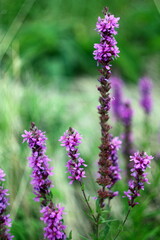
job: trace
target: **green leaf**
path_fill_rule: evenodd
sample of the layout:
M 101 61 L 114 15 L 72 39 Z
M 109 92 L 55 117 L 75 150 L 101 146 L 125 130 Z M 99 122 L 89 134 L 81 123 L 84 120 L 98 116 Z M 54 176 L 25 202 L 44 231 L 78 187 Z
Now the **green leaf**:
M 96 211 L 97 213 L 101 213 L 100 202 L 100 200 L 98 198 L 96 201 Z
M 111 221 L 110 223 L 106 223 L 103 229 L 100 234 L 100 238 L 104 240 L 105 240 L 108 233 L 110 229 Z
M 72 231 L 70 231 L 69 235 L 67 239 L 67 240 L 71 240 L 72 238 Z
M 80 236 L 81 238 L 85 240 L 89 240 L 89 239 L 81 235 Z

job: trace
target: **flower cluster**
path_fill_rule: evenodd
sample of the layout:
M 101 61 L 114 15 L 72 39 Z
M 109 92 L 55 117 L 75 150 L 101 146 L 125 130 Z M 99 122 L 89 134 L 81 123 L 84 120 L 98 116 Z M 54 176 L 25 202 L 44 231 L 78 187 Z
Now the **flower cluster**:
M 31 175 L 32 179 L 31 183 L 32 183 L 34 189 L 34 193 L 36 196 L 35 201 L 41 201 L 41 213 L 43 213 L 43 217 L 40 219 L 47 225 L 44 229 L 44 235 L 45 239 L 51 240 L 55 240 L 59 239 L 62 240 L 66 239 L 66 235 L 64 229 L 67 227 L 63 225 L 63 217 L 62 219 L 63 209 L 58 205 L 54 205 L 52 201 L 52 197 L 49 189 L 53 186 L 51 181 L 49 178 L 52 174 L 51 170 L 53 169 L 49 167 L 49 161 L 48 156 L 45 155 L 46 149 L 46 138 L 44 133 L 36 127 L 34 123 L 31 123 L 31 128 L 29 132 L 25 130 L 25 134 L 22 135 L 23 139 L 23 142 L 27 142 L 32 151 L 32 155 L 29 159 L 30 166 L 33 170 Z
M 81 181 L 83 177 L 84 178 L 86 177 L 84 167 L 88 166 L 85 164 L 83 159 L 79 157 L 80 153 L 78 152 L 78 148 L 77 148 L 81 142 L 82 137 L 81 136 L 75 129 L 71 128 L 68 128 L 70 129 L 66 131 L 63 136 L 60 137 L 59 141 L 61 142 L 61 146 L 62 146 L 66 147 L 67 154 L 69 157 L 70 158 L 66 165 L 67 169 L 68 169 L 67 172 L 71 175 L 67 177 L 70 179 L 71 179 L 70 184 L 71 184 L 75 181 Z
M 122 88 L 123 84 L 121 79 L 117 77 L 112 77 L 111 79 L 112 95 L 112 107 L 114 115 L 117 120 L 120 120 L 121 118 L 121 107 L 123 99 L 122 98 Z
M 32 178 L 31 184 L 33 185 L 34 193 L 36 196 L 35 201 L 39 201 L 41 198 L 45 200 L 49 196 L 50 192 L 50 189 L 52 186 L 51 180 L 49 178 L 52 174 L 52 168 L 49 167 L 49 163 L 48 163 L 50 160 L 46 154 L 45 156 L 46 148 L 46 142 L 45 144 L 46 139 L 47 139 L 42 131 L 37 129 L 37 128 L 33 122 L 30 131 L 24 131 L 25 134 L 22 135 L 23 139 L 23 142 L 27 142 L 29 146 L 32 151 L 32 156 L 28 158 L 29 160 L 29 164 L 33 171 L 31 176 Z
M 133 112 L 132 107 L 131 109 L 131 105 L 129 101 L 124 102 L 126 103 L 121 104 L 120 111 L 121 113 L 120 114 L 122 123 L 126 126 L 130 125 L 132 120 Z
M 114 197 L 118 195 L 118 194 L 117 190 L 116 192 L 111 191 L 111 189 L 117 181 L 121 179 L 120 172 L 121 171 L 119 167 L 118 160 L 118 154 L 117 152 L 120 148 L 122 142 L 120 141 L 118 137 L 114 137 L 114 139 L 111 134 L 110 136 L 110 148 L 108 159 L 109 160 L 105 162 L 109 165 L 108 166 L 104 164 L 106 163 L 102 160 L 101 165 L 98 172 L 100 174 L 98 178 L 97 177 L 97 182 L 98 184 L 108 188 L 110 190 L 98 190 L 98 193 L 101 199 L 104 198 L 108 198 L 112 199 Z
M 151 94 L 152 88 L 152 83 L 151 79 L 147 77 L 144 77 L 140 79 L 139 86 L 140 91 L 141 95 L 140 104 L 146 113 L 146 114 L 150 114 L 150 113 L 152 109 L 152 98 Z
M 11 227 L 11 222 L 10 215 L 8 214 L 6 214 L 7 207 L 9 204 L 7 196 L 9 195 L 7 189 L 4 189 L 2 181 L 3 183 L 5 180 L 5 174 L 3 170 L 1 168 L 0 170 L 0 239 L 5 240 L 11 240 L 14 236 L 13 237 L 10 233 L 10 229 L 7 227 Z
M 100 43 L 98 43 L 94 44 L 95 51 L 93 52 L 94 56 L 94 59 L 98 61 L 97 62 L 103 65 L 103 66 L 107 71 L 109 74 L 111 71 L 110 66 L 111 66 L 109 62 L 113 60 L 116 57 L 118 57 L 118 53 L 120 52 L 118 46 L 117 48 L 117 43 L 114 37 L 112 36 L 117 34 L 117 31 L 114 29 L 116 28 L 120 27 L 119 26 L 118 22 L 120 18 L 115 18 L 114 15 L 110 15 L 110 14 L 106 8 L 104 14 L 105 14 L 104 18 L 98 17 L 98 21 L 96 25 L 96 29 L 99 34 L 100 34 L 101 38 Z
M 48 206 L 46 206 L 42 208 L 41 212 L 43 215 L 44 216 L 40 218 L 46 225 L 46 227 L 44 229 L 44 238 L 50 240 L 55 240 L 59 239 L 62 240 L 66 239 L 66 235 L 64 231 L 66 227 L 67 226 L 63 225 L 63 219 L 62 215 L 64 214 L 63 209 L 64 211 L 64 208 L 57 204 L 58 205 L 54 206 L 51 204 Z
M 149 167 L 150 167 L 150 163 L 153 158 L 152 156 L 148 156 L 146 153 L 142 152 L 142 153 L 137 152 L 132 156 L 130 157 L 130 161 L 134 162 L 133 163 L 133 167 L 131 170 L 131 176 L 133 176 L 133 179 L 128 182 L 129 187 L 128 191 L 125 191 L 124 193 L 127 198 L 128 196 L 129 202 L 128 200 L 129 206 L 133 207 L 139 203 L 137 202 L 135 202 L 135 198 L 139 196 L 140 196 L 140 191 L 141 189 L 144 190 L 144 184 L 145 182 L 148 183 L 147 173 L 145 173 L 146 168 Z
M 132 165 L 131 161 L 130 163 L 129 160 L 130 156 L 132 155 L 134 151 L 133 150 L 133 140 L 132 123 L 133 111 L 131 105 L 129 101 L 125 101 L 127 102 L 122 103 L 120 109 L 120 119 L 124 127 L 124 132 L 122 136 L 123 142 L 123 152 L 126 163 L 126 176 L 128 180 L 130 177 L 130 169 Z
M 110 188 L 112 185 L 112 169 L 111 171 L 112 161 L 113 145 L 111 144 L 111 140 L 110 136 L 109 131 L 111 127 L 108 123 L 109 117 L 109 112 L 111 100 L 109 93 L 111 86 L 109 79 L 111 74 L 111 66 L 110 62 L 116 57 L 118 56 L 119 50 L 117 46 L 117 43 L 114 37 L 117 33 L 115 29 L 119 27 L 118 20 L 119 22 L 119 18 L 115 18 L 114 16 L 109 13 L 107 7 L 104 10 L 104 18 L 99 17 L 96 25 L 96 29 L 100 36 L 100 43 L 96 43 L 94 46 L 95 49 L 93 53 L 94 58 L 101 67 L 102 68 L 98 71 L 102 74 L 99 79 L 100 85 L 98 88 L 100 94 L 98 110 L 100 120 L 101 132 L 101 144 L 99 147 L 100 151 L 98 164 L 99 166 L 97 182 L 102 188 L 98 190 L 98 194 L 100 201 L 100 205 L 103 209 L 104 205 L 104 200 L 107 198 L 111 198 L 115 196 L 115 193 L 110 190 Z
M 112 138 L 111 141 L 111 147 L 112 151 L 111 149 L 110 159 L 112 164 L 111 165 L 109 168 L 110 172 L 110 177 L 111 181 L 110 185 L 107 186 L 109 189 L 113 187 L 113 186 L 117 181 L 121 179 L 120 173 L 121 171 L 119 167 L 118 160 L 118 153 L 117 153 L 120 148 L 122 143 L 120 139 L 117 137 L 110 137 Z

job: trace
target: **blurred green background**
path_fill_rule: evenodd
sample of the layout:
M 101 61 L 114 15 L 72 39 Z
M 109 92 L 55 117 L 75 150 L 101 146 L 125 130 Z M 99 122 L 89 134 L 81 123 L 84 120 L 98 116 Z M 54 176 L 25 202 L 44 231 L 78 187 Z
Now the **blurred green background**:
M 109 6 L 110 11 L 121 18 L 119 33 L 117 37 L 118 45 L 121 51 L 120 58 L 114 63 L 114 67 L 118 73 L 128 81 L 132 81 L 136 82 L 139 76 L 145 73 L 150 74 L 150 72 L 158 77 L 160 68 L 158 59 L 160 48 L 160 36 L 159 31 L 160 21 L 159 16 L 160 8 L 160 4 L 158 0 L 137 0 L 133 1 L 123 0 L 107 0 L 109 1 L 99 0 L 86 1 L 84 0 L 69 0 L 65 1 L 59 0 L 38 0 L 30 0 L 26 1 L 22 0 L 16 0 L 13 5 L 10 0 L 1 0 L 1 23 L 0 27 L 1 35 L 1 51 L 2 67 L 6 71 L 11 73 L 25 81 L 25 77 L 30 71 L 35 77 L 35 81 L 44 83 L 53 82 L 59 85 L 63 85 L 65 81 L 70 81 L 74 76 L 85 75 L 94 76 L 96 73 L 95 62 L 92 56 L 93 48 L 93 44 L 99 40 L 98 34 L 94 31 L 97 18 L 101 13 L 104 6 Z
M 46 0 L 25 0 L 14 0 L 0 0 L 0 33 L 1 37 L 0 52 L 1 65 L 0 112 L 0 167 L 6 171 L 7 177 L 7 186 L 10 192 L 11 214 L 13 221 L 12 231 L 16 240 L 38 240 L 42 239 L 42 226 L 39 220 L 39 205 L 33 201 L 32 189 L 30 185 L 30 170 L 27 164 L 27 157 L 30 153 L 26 145 L 22 143 L 21 135 L 24 129 L 29 129 L 30 122 L 34 121 L 41 130 L 45 131 L 48 138 L 47 144 L 48 148 L 47 152 L 55 172 L 53 179 L 55 187 L 53 191 L 55 202 L 62 202 L 66 209 L 67 214 L 65 218 L 69 230 L 73 230 L 74 240 L 79 240 L 83 239 L 79 234 L 87 235 L 91 228 L 90 224 L 84 218 L 85 205 L 77 185 L 69 186 L 65 171 L 65 162 L 67 158 L 58 141 L 59 138 L 67 128 L 71 126 L 77 129 L 83 135 L 83 143 L 80 147 L 81 154 L 88 164 L 86 185 L 87 193 L 94 197 L 98 186 L 93 182 L 96 177 L 99 139 L 100 135 L 98 121 L 99 123 L 96 107 L 98 103 L 98 94 L 96 89 L 98 72 L 92 53 L 94 43 L 99 41 L 99 37 L 94 29 L 98 16 L 102 14 L 102 10 L 106 5 L 114 15 L 121 18 L 119 32 L 116 38 L 121 52 L 119 58 L 113 62 L 113 74 L 120 75 L 126 84 L 124 91 L 127 98 L 131 100 L 134 111 L 133 125 L 135 144 L 140 150 L 144 145 L 145 135 L 143 127 L 144 119 L 143 113 L 139 106 L 139 99 L 137 83 L 140 77 L 145 74 L 151 77 L 154 83 L 154 110 L 150 119 L 152 126 L 152 136 L 149 136 L 146 148 L 149 154 L 159 152 L 159 142 L 158 137 L 160 124 L 159 101 L 160 86 L 158 82 L 160 74 L 160 5 L 158 0 L 137 0 L 133 1 L 123 0 L 95 0 L 89 1 L 81 0 Z M 134 209 L 126 226 L 119 239 L 124 240 L 152 240 L 159 239 L 160 231 L 159 226 L 160 214 L 158 206 L 160 181 L 159 174 L 159 161 L 153 162 L 150 174 L 151 185 L 147 186 L 140 200 L 141 204 Z M 112 206 L 113 216 L 118 221 L 112 222 L 109 240 L 113 236 L 120 222 L 127 211 L 127 201 L 118 197 L 113 202 Z M 115 186 L 115 190 L 120 190 L 120 197 L 126 189 L 125 175 L 122 171 L 123 180 Z M 111 117 L 112 131 L 114 135 L 122 133 L 123 129 L 118 127 L 116 122 Z M 123 156 L 120 163 L 123 169 Z

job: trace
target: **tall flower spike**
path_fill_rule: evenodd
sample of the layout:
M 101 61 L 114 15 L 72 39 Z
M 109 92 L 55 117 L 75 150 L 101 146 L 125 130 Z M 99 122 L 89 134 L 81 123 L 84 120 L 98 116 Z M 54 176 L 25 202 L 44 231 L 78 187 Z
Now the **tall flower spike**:
M 121 79 L 117 77 L 112 77 L 111 79 L 112 95 L 112 107 L 113 113 L 117 121 L 121 119 L 121 106 L 123 101 L 122 96 L 123 98 L 122 92 L 122 88 L 123 84 Z
M 63 213 L 64 208 L 57 204 L 57 205 L 54 206 L 52 203 L 47 206 L 43 207 L 41 211 L 40 211 L 43 215 L 44 216 L 40 218 L 44 223 L 46 226 L 44 229 L 44 235 L 45 239 L 51 240 L 55 240 L 59 239 L 62 240 L 66 239 L 66 235 L 65 235 L 64 231 L 66 227 L 67 226 L 63 225 L 63 217 L 64 211 Z
M 8 192 L 8 190 L 4 188 L 3 183 L 5 180 L 5 174 L 3 170 L 1 168 L 0 171 L 0 239 L 3 240 L 10 240 L 15 236 L 11 236 L 9 227 L 10 228 L 12 224 L 11 223 L 10 215 L 6 213 L 7 209 L 7 207 L 9 204 L 7 196 L 9 195 Z
M 68 128 L 70 129 L 66 131 L 63 136 L 60 137 L 59 141 L 61 142 L 61 146 L 67 147 L 66 148 L 67 154 L 70 159 L 69 160 L 66 165 L 67 169 L 67 172 L 71 175 L 67 177 L 70 179 L 71 179 L 70 184 L 71 184 L 75 181 L 81 181 L 83 177 L 84 178 L 86 177 L 84 167 L 88 166 L 85 164 L 83 159 L 79 157 L 80 153 L 78 152 L 78 148 L 77 148 L 81 142 L 82 137 L 81 136 L 75 129 L 71 128 Z
M 46 226 L 44 229 L 44 238 L 50 240 L 58 240 L 56 239 L 64 240 L 66 239 L 66 235 L 64 231 L 66 227 L 63 223 L 63 219 L 62 217 L 63 213 L 63 209 L 58 205 L 53 204 L 52 199 L 50 188 L 53 186 L 51 181 L 48 177 L 52 175 L 52 169 L 49 165 L 49 161 L 51 161 L 45 153 L 46 151 L 46 138 L 44 133 L 36 127 L 34 123 L 31 123 L 31 128 L 29 132 L 25 130 L 22 136 L 24 138 L 23 142 L 27 142 L 29 146 L 32 151 L 32 155 L 29 159 L 29 164 L 33 171 L 31 176 L 32 180 L 31 182 L 33 186 L 34 192 L 36 196 L 35 201 L 41 201 L 41 210 L 40 212 L 44 215 L 40 218 Z
M 140 191 L 141 189 L 144 190 L 144 184 L 145 182 L 149 184 L 148 178 L 146 177 L 147 175 L 147 173 L 145 173 L 146 168 L 150 167 L 150 163 L 153 158 L 152 156 L 148 156 L 146 153 L 142 152 L 142 153 L 137 152 L 132 156 L 130 157 L 130 161 L 134 162 L 133 163 L 133 167 L 131 170 L 131 176 L 134 178 L 131 180 L 129 180 L 128 184 L 129 188 L 127 192 L 126 190 L 124 193 L 127 198 L 128 196 L 129 201 L 128 202 L 129 206 L 133 207 L 138 204 L 140 203 L 136 202 L 135 203 L 135 199 L 140 196 Z
M 152 83 L 151 79 L 147 77 L 144 77 L 140 79 L 139 86 L 141 96 L 140 103 L 141 107 L 144 109 L 145 113 L 149 115 L 151 113 L 152 107 L 152 98 L 151 94 L 152 88 Z
M 116 18 L 108 12 L 108 11 L 107 7 L 104 11 L 104 18 L 102 18 L 98 17 L 98 21 L 96 25 L 96 29 L 97 31 L 100 35 L 101 36 L 100 43 L 98 43 L 94 44 L 94 48 L 97 49 L 93 52 L 94 56 L 94 59 L 103 66 L 104 69 L 106 73 L 110 74 L 111 72 L 111 68 L 110 62 L 116 57 L 118 57 L 118 53 L 120 52 L 117 46 L 117 43 L 114 37 L 112 36 L 117 34 L 117 32 L 115 29 L 119 27 L 119 26 L 118 22 L 120 18 Z
M 98 166 L 99 164 L 99 171 L 98 169 L 99 177 L 97 178 L 97 182 L 102 188 L 98 190 L 98 194 L 100 201 L 100 206 L 103 207 L 104 205 L 104 201 L 106 198 L 110 198 L 114 197 L 114 193 L 108 188 L 112 183 L 110 166 L 112 165 L 111 157 L 112 151 L 112 145 L 110 141 L 110 133 L 109 135 L 110 126 L 108 123 L 109 117 L 108 113 L 110 108 L 110 103 L 111 99 L 109 94 L 110 86 L 109 78 L 111 74 L 111 66 L 110 62 L 118 56 L 119 50 L 116 44 L 117 43 L 114 37 L 117 33 L 115 29 L 119 27 L 118 20 L 119 22 L 119 18 L 115 18 L 114 16 L 109 13 L 107 7 L 104 10 L 104 18 L 99 17 L 96 25 L 96 29 L 100 36 L 101 37 L 100 42 L 94 45 L 95 51 L 93 52 L 94 58 L 101 67 L 99 71 L 102 75 L 99 79 L 100 85 L 98 88 L 100 95 L 99 101 L 100 105 L 97 107 L 100 118 L 101 134 L 101 141 L 99 157 Z
M 129 101 L 127 101 L 123 103 L 122 102 L 120 110 L 121 114 L 120 113 L 121 120 L 124 126 L 128 126 L 131 125 L 132 121 L 133 113 L 133 109 L 132 111 L 131 105 Z
M 120 173 L 121 171 L 119 167 L 118 160 L 118 151 L 120 148 L 122 143 L 120 139 L 118 137 L 114 137 L 114 139 L 111 135 L 111 143 L 112 149 L 110 158 L 111 162 L 111 165 L 109 169 L 110 171 L 110 177 L 111 181 L 110 185 L 106 186 L 110 189 L 112 188 L 117 181 L 121 179 Z M 114 192 L 114 195 L 117 195 L 118 193 L 119 192 Z
M 32 176 L 31 174 L 32 179 L 31 184 L 33 185 L 34 193 L 36 196 L 35 201 L 40 201 L 40 199 L 46 201 L 47 201 L 48 198 L 50 194 L 50 188 L 52 187 L 52 183 L 49 177 L 53 174 L 51 170 L 53 169 L 49 167 L 49 161 L 51 161 L 45 153 L 46 151 L 46 144 L 45 142 L 47 138 L 45 136 L 44 132 L 43 132 L 36 127 L 34 123 L 33 122 L 31 128 L 29 132 L 25 130 L 23 136 L 22 134 L 23 140 L 24 143 L 26 141 L 32 151 L 32 156 L 28 158 L 29 160 L 29 165 L 32 169 Z
M 130 169 L 132 165 L 131 161 L 130 163 L 129 160 L 130 157 L 133 153 L 133 140 L 132 125 L 133 111 L 131 105 L 129 101 L 127 101 L 122 104 L 121 105 L 120 111 L 121 113 L 121 121 L 124 127 L 123 142 L 123 152 L 126 164 L 126 173 L 127 181 L 130 177 Z

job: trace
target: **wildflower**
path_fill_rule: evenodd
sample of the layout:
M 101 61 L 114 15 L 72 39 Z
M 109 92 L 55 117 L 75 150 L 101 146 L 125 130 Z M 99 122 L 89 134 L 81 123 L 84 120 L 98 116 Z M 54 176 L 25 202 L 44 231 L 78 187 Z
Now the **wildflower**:
M 99 34 L 100 34 L 101 38 L 100 43 L 98 43 L 94 44 L 95 51 L 93 52 L 94 58 L 99 63 L 103 66 L 107 73 L 111 73 L 110 64 L 109 62 L 113 60 L 114 58 L 119 56 L 118 53 L 120 52 L 118 47 L 117 46 L 117 42 L 113 36 L 117 34 L 117 32 L 115 29 L 119 27 L 119 26 L 118 22 L 120 18 L 115 18 L 114 15 L 109 14 L 111 13 L 107 13 L 107 9 L 105 9 L 104 16 L 104 18 L 102 18 L 98 17 L 98 21 L 96 25 L 96 29 Z
M 71 179 L 70 184 L 71 184 L 75 181 L 81 181 L 83 177 L 84 178 L 86 177 L 84 167 L 86 167 L 85 161 L 81 158 L 79 157 L 80 153 L 78 152 L 78 148 L 77 148 L 81 142 L 82 137 L 81 136 L 75 129 L 71 128 L 69 128 L 59 140 L 61 142 L 61 146 L 67 147 L 66 148 L 67 154 L 69 157 L 70 158 L 66 165 L 67 169 L 67 172 L 71 175 L 67 177 L 70 179 Z
M 147 77 L 144 77 L 140 79 L 139 86 L 141 96 L 140 103 L 141 106 L 144 110 L 146 114 L 150 114 L 150 113 L 152 109 L 152 98 L 151 94 L 152 88 L 152 83 L 151 79 Z
M 96 25 L 96 29 L 99 34 L 103 37 L 107 37 L 107 35 L 116 35 L 117 33 L 118 32 L 114 29 L 116 28 L 120 27 L 119 26 L 118 22 L 120 18 L 115 18 L 114 15 L 107 14 L 106 13 L 104 18 L 98 17 L 98 21 Z
M 50 240 L 55 240 L 59 239 L 62 240 L 66 239 L 66 235 L 64 232 L 64 231 L 66 227 L 67 226 L 63 225 L 63 217 L 62 215 L 64 214 L 63 210 L 65 209 L 58 204 L 54 206 L 52 205 L 54 204 L 51 204 L 48 206 L 43 207 L 41 211 L 40 212 L 44 215 L 40 218 L 46 225 L 46 227 L 44 229 L 44 238 Z
M 99 43 L 94 44 L 95 51 L 93 52 L 94 58 L 101 67 L 100 71 L 101 75 L 99 79 L 100 86 L 98 88 L 99 93 L 100 91 L 100 96 L 99 101 L 100 105 L 97 107 L 100 118 L 101 134 L 101 144 L 99 147 L 100 151 L 98 164 L 99 166 L 97 182 L 101 187 L 98 191 L 98 195 L 100 199 L 100 206 L 104 208 L 104 200 L 107 198 L 111 198 L 116 195 L 109 189 L 112 185 L 112 173 L 113 169 L 111 169 L 112 163 L 111 154 L 112 156 L 113 146 L 111 142 L 109 131 L 111 127 L 108 123 L 109 117 L 108 113 L 110 109 L 111 99 L 109 93 L 111 86 L 109 79 L 111 74 L 111 61 L 118 57 L 119 50 L 117 46 L 117 43 L 114 37 L 117 33 L 115 29 L 119 27 L 118 20 L 119 22 L 119 18 L 115 18 L 114 16 L 109 13 L 107 8 L 105 8 L 104 13 L 104 18 L 99 17 L 96 25 L 96 29 L 99 34 L 101 38 Z
M 126 176 L 128 180 L 130 177 L 130 168 L 132 167 L 132 163 L 130 162 L 129 161 L 130 155 L 134 154 L 133 153 L 133 140 L 132 125 L 133 111 L 131 105 L 129 101 L 127 101 L 123 103 L 120 108 L 121 116 L 121 121 L 124 127 L 124 133 L 122 137 L 123 139 L 123 149 L 122 149 L 124 156 L 126 164 Z
M 127 126 L 131 125 L 133 113 L 133 111 L 131 107 L 131 105 L 129 101 L 124 102 L 126 103 L 121 104 L 120 110 L 121 114 L 120 113 L 121 117 L 121 120 L 124 125 Z
M 64 231 L 66 227 L 63 223 L 62 215 L 64 210 L 58 205 L 56 205 L 52 202 L 51 187 L 53 187 L 51 180 L 49 178 L 52 174 L 52 169 L 49 165 L 49 161 L 51 161 L 46 154 L 46 138 L 44 133 L 36 127 L 34 123 L 31 123 L 31 128 L 29 132 L 25 130 L 22 136 L 24 138 L 23 142 L 27 142 L 29 146 L 32 151 L 32 155 L 29 159 L 30 166 L 33 170 L 31 175 L 32 179 L 31 184 L 33 185 L 34 193 L 36 196 L 35 201 L 41 201 L 41 208 L 42 208 L 40 212 L 43 213 L 43 217 L 39 218 L 47 225 L 44 229 L 44 237 L 49 240 L 54 240 L 58 239 L 62 240 L 66 239 L 66 235 Z
M 9 227 L 10 228 L 12 224 L 11 223 L 10 214 L 8 214 L 6 213 L 7 209 L 8 204 L 9 206 L 8 197 L 6 196 L 10 195 L 8 193 L 8 189 L 4 189 L 2 181 L 3 183 L 5 180 L 5 174 L 3 170 L 1 168 L 0 170 L 0 239 L 5 240 L 10 240 L 15 236 L 11 236 Z
M 50 188 L 53 186 L 51 181 L 49 178 L 52 174 L 51 170 L 53 169 L 49 167 L 49 163 L 47 162 L 51 161 L 45 153 L 46 151 L 46 144 L 45 142 L 47 138 L 46 138 L 44 133 L 40 130 L 38 130 L 36 126 L 32 122 L 32 126 L 30 131 L 29 132 L 25 130 L 25 134 L 22 135 L 23 139 L 24 138 L 23 142 L 27 142 L 29 146 L 32 151 L 32 156 L 28 158 L 29 160 L 29 165 L 32 169 L 32 176 L 31 174 L 32 179 L 31 184 L 33 185 L 34 193 L 36 196 L 35 201 L 39 201 L 41 198 L 46 199 L 47 195 L 51 194 L 50 193 Z
M 119 120 L 121 119 L 121 107 L 123 99 L 122 98 L 122 88 L 123 84 L 121 79 L 117 77 L 113 77 L 111 78 L 112 94 L 112 105 L 113 113 L 116 119 Z
M 117 181 L 121 179 L 120 172 L 121 171 L 119 167 L 118 160 L 118 151 L 120 148 L 122 143 L 120 139 L 118 137 L 114 137 L 114 139 L 112 136 L 111 144 L 112 148 L 110 158 L 112 163 L 109 169 L 111 173 L 110 176 L 111 180 L 111 184 L 107 186 L 110 190 L 112 188 Z
M 132 156 L 130 157 L 130 161 L 134 162 L 133 163 L 133 167 L 131 170 L 131 177 L 132 175 L 133 179 L 129 180 L 128 184 L 129 188 L 127 192 L 126 190 L 124 193 L 127 198 L 128 196 L 129 202 L 128 200 L 129 206 L 133 207 L 138 204 L 140 203 L 136 202 L 135 203 L 135 199 L 140 196 L 140 191 L 141 189 L 144 190 L 144 184 L 145 182 L 149 184 L 148 178 L 147 177 L 147 173 L 145 173 L 146 168 L 149 167 L 150 169 L 150 163 L 153 158 L 152 156 L 149 156 L 144 152 L 141 153 L 137 152 Z

